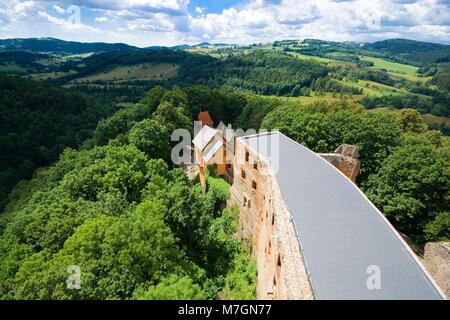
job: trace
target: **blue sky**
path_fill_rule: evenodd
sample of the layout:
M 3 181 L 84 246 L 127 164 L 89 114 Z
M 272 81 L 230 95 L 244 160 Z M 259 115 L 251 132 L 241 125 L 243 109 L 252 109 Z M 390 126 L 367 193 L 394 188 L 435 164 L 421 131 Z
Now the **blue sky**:
M 247 1 L 231 0 L 214 1 L 208 0 L 194 0 L 189 2 L 188 7 L 189 11 L 194 14 L 196 8 L 205 8 L 205 12 L 212 13 L 220 13 L 225 9 L 232 7 L 239 7 L 239 5 L 243 5 Z
M 340 41 L 373 41 L 399 37 L 450 44 L 450 0 L 257 0 L 122 0 L 63 0 L 59 1 L 45 0 L 40 1 L 28 0 L 2 0 L 0 4 L 0 38 L 25 37 L 54 37 L 68 40 L 83 41 L 123 42 L 142 47 L 154 45 L 173 45 L 185 43 L 192 44 L 203 42 L 248 44 L 258 42 L 267 42 L 283 39 L 294 39 L 315 38 Z

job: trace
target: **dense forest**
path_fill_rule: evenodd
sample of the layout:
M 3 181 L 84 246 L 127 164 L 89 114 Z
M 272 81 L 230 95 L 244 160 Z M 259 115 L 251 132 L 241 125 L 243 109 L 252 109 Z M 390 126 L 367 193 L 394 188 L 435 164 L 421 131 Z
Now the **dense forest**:
M 171 149 L 169 132 L 176 127 L 190 129 L 192 116 L 209 100 L 209 110 L 217 116 L 217 110 L 236 115 L 230 121 L 236 123 L 254 119 L 245 115 L 261 108 L 267 110 L 262 122 L 262 128 L 276 128 L 315 151 L 328 152 L 343 142 L 360 146 L 362 166 L 359 183 L 375 204 L 381 208 L 396 227 L 419 243 L 449 238 L 450 144 L 438 131 L 429 131 L 416 110 L 404 109 L 399 115 L 383 112 L 365 110 L 353 102 L 326 103 L 307 106 L 293 103 L 278 105 L 276 100 L 227 92 L 202 86 L 194 86 L 183 90 L 177 87 L 171 90 L 155 86 L 138 104 L 122 109 L 99 123 L 93 134 L 78 151 L 72 148 L 66 149 L 55 164 L 45 169 L 39 169 L 32 180 L 22 182 L 13 190 L 8 207 L 0 217 L 0 265 L 0 293 L 2 298 L 33 299 L 82 298 L 86 299 L 253 298 L 255 294 L 255 263 L 250 256 L 249 248 L 238 243 L 233 236 L 237 222 L 237 209 L 222 210 L 229 195 L 229 186 L 211 170 L 207 180 L 208 192 L 203 196 L 199 186 L 188 180 L 182 169 L 175 168 L 167 161 Z M 75 291 L 66 289 L 64 280 L 67 276 L 65 265 L 79 265 L 83 270 L 82 289 Z
M 77 148 L 91 135 L 99 120 L 112 114 L 114 110 L 112 105 L 101 100 L 74 93 L 60 88 L 33 81 L 4 76 L 0 76 L 0 123 L 0 147 L 1 151 L 0 156 L 0 209 L 6 204 L 8 195 L 12 187 L 21 180 L 30 178 L 34 170 L 39 167 L 48 165 L 57 159 L 60 153 L 67 147 Z
M 4 299 L 62 299 L 66 298 L 101 299 L 202 299 L 219 297 L 223 298 L 248 299 L 255 297 L 255 262 L 250 258 L 248 247 L 240 245 L 233 236 L 237 226 L 237 210 L 222 210 L 229 193 L 229 186 L 224 180 L 215 177 L 212 170 L 208 176 L 208 193 L 203 195 L 199 186 L 188 180 L 183 170 L 174 168 L 162 159 L 167 159 L 170 152 L 170 129 L 182 127 L 190 128 L 189 103 L 196 100 L 192 90 L 188 93 L 176 88 L 171 91 L 159 87 L 151 90 L 138 105 L 119 111 L 112 117 L 100 122 L 93 136 L 80 150 L 66 149 L 55 164 L 46 169 L 39 170 L 31 181 L 19 184 L 12 193 L 10 202 L 6 210 L 0 217 L 0 296 Z M 67 290 L 64 282 L 67 277 L 66 266 L 77 264 L 83 271 L 82 290 Z

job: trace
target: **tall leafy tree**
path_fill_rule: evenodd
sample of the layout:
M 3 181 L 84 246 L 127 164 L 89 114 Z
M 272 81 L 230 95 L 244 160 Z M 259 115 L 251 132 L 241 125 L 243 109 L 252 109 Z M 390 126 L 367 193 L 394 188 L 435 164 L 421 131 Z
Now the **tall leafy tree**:
M 201 287 L 197 284 L 193 283 L 192 279 L 187 276 L 177 277 L 176 275 L 172 275 L 159 283 L 155 286 L 151 286 L 146 292 L 136 298 L 140 300 L 203 300 L 207 298 Z
M 163 124 L 151 119 L 146 119 L 134 125 L 129 134 L 129 142 L 145 153 L 150 158 L 160 158 L 168 161 L 170 157 L 170 136 L 167 127 Z
M 402 131 L 406 133 L 424 133 L 427 129 L 427 124 L 423 121 L 422 117 L 419 112 L 413 109 L 404 109 L 399 112 L 399 120 L 400 126 Z
M 427 229 L 427 239 L 440 238 L 441 231 L 434 229 L 441 219 L 443 227 L 447 221 L 445 217 L 450 211 L 450 151 L 448 147 L 437 148 L 426 139 L 420 136 L 408 137 L 403 145 L 396 149 L 383 163 L 378 173 L 370 177 L 366 187 L 366 191 L 371 200 L 391 219 L 398 228 L 420 242 L 424 242 L 424 228 L 435 220 L 436 225 L 430 224 Z

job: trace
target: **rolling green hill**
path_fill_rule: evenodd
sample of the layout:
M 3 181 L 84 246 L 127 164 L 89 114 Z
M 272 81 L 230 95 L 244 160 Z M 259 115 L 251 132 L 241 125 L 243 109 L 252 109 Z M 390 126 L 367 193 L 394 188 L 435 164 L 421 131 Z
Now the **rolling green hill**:
M 364 45 L 364 48 L 369 50 L 387 53 L 391 55 L 397 55 L 405 59 L 414 62 L 425 63 L 438 63 L 450 61 L 450 45 L 446 45 L 405 39 L 391 39 Z
M 134 68 L 141 64 L 163 65 L 167 68 L 172 65 L 179 65 L 177 75 L 172 78 L 170 83 L 179 85 L 204 84 L 216 87 L 224 86 L 233 89 L 239 89 L 261 94 L 274 95 L 289 95 L 296 87 L 309 86 L 314 78 L 327 76 L 327 69 L 320 64 L 310 60 L 304 60 L 298 59 L 282 52 L 273 52 L 265 50 L 256 50 L 246 54 L 241 52 L 228 59 L 218 59 L 207 55 L 190 53 L 178 50 L 160 49 L 162 50 L 144 50 L 128 52 L 111 52 L 92 56 L 83 60 L 84 67 L 80 68 L 78 74 L 67 77 L 67 80 L 74 81 L 81 79 L 96 79 L 94 75 L 103 74 L 110 74 L 119 67 Z M 150 80 L 159 80 L 151 77 L 155 74 L 149 67 L 146 74 L 144 69 L 139 74 L 141 78 L 150 78 Z M 176 75 L 171 70 L 168 75 Z M 164 79 L 169 77 L 159 77 Z
M 97 73 L 84 77 L 76 79 L 75 82 L 98 81 L 112 81 L 116 83 L 126 80 L 165 80 L 176 76 L 178 71 L 179 66 L 175 64 L 161 63 L 159 64 L 145 63 L 140 64 L 117 66 L 110 70 Z
M 22 39 L 8 39 L 0 40 L 0 50 L 9 51 L 15 51 L 46 52 L 65 54 L 80 54 L 92 52 L 102 52 L 124 50 L 135 50 L 138 48 L 122 43 L 87 43 L 68 41 L 52 38 L 26 38 Z
M 12 47 L 56 51 L 49 54 L 44 54 L 21 51 L 0 52 L 0 73 L 22 75 L 34 79 L 48 81 L 89 94 L 99 94 L 120 102 L 135 102 L 142 98 L 146 90 L 156 85 L 170 87 L 174 85 L 185 86 L 200 84 L 218 88 L 270 96 L 298 97 L 308 101 L 315 99 L 323 100 L 340 98 L 344 95 L 371 108 L 390 107 L 399 109 L 413 108 L 425 114 L 430 113 L 436 116 L 446 116 L 450 114 L 449 80 L 448 63 L 435 61 L 444 61 L 450 47 L 446 45 L 401 39 L 393 39 L 372 43 L 336 42 L 313 39 L 276 41 L 272 44 L 256 44 L 248 46 L 202 44 L 195 46 L 177 46 L 176 50 L 163 47 L 151 49 L 139 49 L 119 44 L 71 43 L 54 39 L 15 39 L 6 41 Z M 105 50 L 105 52 L 78 53 L 88 50 Z M 76 52 L 72 54 L 60 53 L 65 50 Z
M 440 67 L 437 72 L 433 78 L 433 83 L 437 85 L 439 88 L 450 91 L 450 62 L 446 64 L 441 66 Z
M 24 74 L 31 71 L 38 72 L 42 72 L 46 67 L 45 63 L 51 63 L 52 56 L 48 54 L 33 53 L 22 51 L 0 51 L 0 73 L 7 73 Z

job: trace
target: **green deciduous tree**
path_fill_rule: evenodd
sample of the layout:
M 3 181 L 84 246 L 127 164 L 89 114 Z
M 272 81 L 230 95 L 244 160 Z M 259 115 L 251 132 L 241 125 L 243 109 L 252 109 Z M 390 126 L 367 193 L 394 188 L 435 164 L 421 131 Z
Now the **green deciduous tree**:
M 151 119 L 146 119 L 137 123 L 136 123 L 130 131 L 129 136 L 129 142 L 145 153 L 150 158 L 160 158 L 166 160 L 170 160 L 170 136 L 166 126 L 163 124 Z
M 237 255 L 245 256 L 240 267 L 245 268 L 250 261 L 248 252 L 241 250 L 239 243 L 233 236 L 236 229 L 237 210 L 221 212 L 229 195 L 229 185 L 218 177 L 208 177 L 209 192 L 204 196 L 199 185 L 189 181 L 183 169 L 171 169 L 165 160 L 150 157 L 164 157 L 168 152 L 168 130 L 165 125 L 176 127 L 191 127 L 186 105 L 189 101 L 182 90 L 177 88 L 172 92 L 157 87 L 140 104 L 122 109 L 99 125 L 93 139 L 80 150 L 66 149 L 54 165 L 38 171 L 32 181 L 19 184 L 11 196 L 11 203 L 0 217 L 0 299 L 59 299 L 202 298 L 215 298 L 223 288 L 227 276 Z M 71 275 L 68 270 L 72 265 L 80 269 L 80 289 L 74 290 L 67 287 L 67 280 Z M 251 273 L 246 284 L 248 288 L 255 288 L 255 274 Z M 229 104 L 234 106 L 234 97 Z
M 400 142 L 401 131 L 400 131 L 396 117 L 392 114 L 381 112 L 368 112 L 366 111 L 356 112 L 352 110 L 341 110 L 330 115 L 329 128 L 331 134 L 334 147 L 336 147 L 340 144 L 345 143 L 355 145 L 359 147 L 361 166 L 360 173 L 358 179 L 360 181 L 364 181 L 372 174 L 377 172 L 382 162 Z
M 268 129 L 278 129 L 283 133 L 300 143 L 317 152 L 332 152 L 342 143 L 357 145 L 360 149 L 361 168 L 359 179 L 363 182 L 371 174 L 376 172 L 384 159 L 388 156 L 392 149 L 399 144 L 401 132 L 396 117 L 391 114 L 379 112 L 367 112 L 341 101 L 340 105 L 290 106 L 277 107 L 265 117 L 261 127 Z
M 330 150 L 330 136 L 328 119 L 326 115 L 321 113 L 315 113 L 307 112 L 303 106 L 291 107 L 293 106 L 285 106 L 277 108 L 266 116 L 261 127 L 270 130 L 277 129 L 298 142 L 317 152 L 324 152 Z
M 102 215 L 87 221 L 76 229 L 75 233 L 68 239 L 61 250 L 48 260 L 47 251 L 42 251 L 30 256 L 24 260 L 16 275 L 17 287 L 17 298 L 65 299 L 69 298 L 98 299 L 124 299 L 133 295 L 134 291 L 156 283 L 165 278 L 167 274 L 185 274 L 191 272 L 196 276 L 196 268 L 183 258 L 183 253 L 176 244 L 170 229 L 164 222 L 164 216 L 167 209 L 161 204 L 155 201 L 144 201 L 130 215 L 119 217 L 111 217 Z M 67 268 L 73 264 L 81 269 L 80 290 L 70 290 L 66 285 L 65 281 L 68 277 Z
M 206 294 L 203 292 L 202 288 L 198 285 L 193 283 L 192 279 L 187 276 L 179 277 L 175 275 L 171 275 L 171 276 L 163 280 L 155 286 L 151 286 L 148 291 L 141 295 L 136 298 L 142 300 L 203 300 L 207 298 Z
M 403 132 L 408 133 L 424 133 L 427 129 L 427 125 L 423 120 L 421 114 L 417 111 L 413 109 L 404 109 L 399 112 L 399 117 L 400 127 Z
M 427 224 L 424 229 L 425 239 L 428 241 L 448 241 L 450 238 L 450 212 L 441 212 L 435 215 L 435 219 Z
M 192 130 L 192 122 L 186 109 L 185 105 L 176 105 L 172 102 L 164 101 L 158 107 L 154 114 L 154 119 L 160 123 L 163 123 L 168 129 L 171 134 L 175 129 L 183 129 Z
M 366 191 L 371 200 L 391 219 L 398 228 L 420 242 L 424 242 L 424 229 L 428 224 L 427 233 L 427 239 L 437 238 L 442 233 L 439 228 L 444 225 L 446 220 L 442 217 L 435 221 L 436 217 L 441 212 L 450 212 L 450 148 L 436 148 L 427 139 L 420 137 L 409 137 L 402 146 L 395 150 L 383 163 L 378 173 L 370 177 L 366 187 Z

